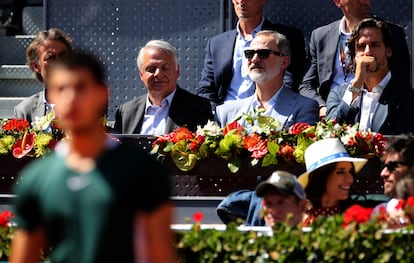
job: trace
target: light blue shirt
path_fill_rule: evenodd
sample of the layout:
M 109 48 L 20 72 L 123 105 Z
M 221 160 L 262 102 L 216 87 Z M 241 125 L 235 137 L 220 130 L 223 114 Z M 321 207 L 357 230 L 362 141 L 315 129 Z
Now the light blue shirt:
M 244 55 L 244 50 L 250 46 L 252 40 L 255 36 L 256 33 L 260 31 L 263 25 L 265 19 L 263 17 L 260 23 L 252 32 L 251 36 L 247 37 L 248 38 L 243 37 L 240 31 L 239 24 L 237 22 L 237 33 L 234 51 L 233 56 L 233 76 L 226 96 L 224 99 L 224 103 L 232 100 L 236 100 L 249 97 L 253 95 L 255 90 L 255 85 L 253 81 L 249 78 L 248 73 L 247 61 Z
M 169 111 L 171 103 L 175 93 L 175 89 L 174 91 L 162 100 L 162 106 L 153 105 L 147 95 L 146 105 L 143 123 L 141 129 L 140 134 L 151 135 L 162 135 L 166 133 L 166 125 Z

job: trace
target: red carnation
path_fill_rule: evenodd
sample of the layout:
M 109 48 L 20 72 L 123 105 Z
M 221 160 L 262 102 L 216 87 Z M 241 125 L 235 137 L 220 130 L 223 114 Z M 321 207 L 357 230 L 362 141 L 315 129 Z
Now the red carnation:
M 230 123 L 225 126 L 223 130 L 223 134 L 225 135 L 229 132 L 236 129 L 237 133 L 241 133 L 243 130 L 242 124 L 241 126 L 237 121 L 234 121 Z
M 343 226 L 347 226 L 349 224 L 354 221 L 359 224 L 367 222 L 370 219 L 373 208 L 368 208 L 358 205 L 353 205 L 347 209 L 344 214 L 344 219 Z
M 296 123 L 291 126 L 290 127 L 288 133 L 291 134 L 298 135 L 310 127 L 311 127 L 311 125 L 307 123 L 297 122 L 299 123 Z
M 410 198 L 409 196 L 406 202 L 407 205 L 410 206 L 414 206 L 414 196 L 410 196 Z
M 195 212 L 193 215 L 193 220 L 198 223 L 200 223 L 203 219 L 203 213 L 201 212 Z
M 5 210 L 1 213 L 0 214 L 0 224 L 3 228 L 7 227 L 10 220 L 10 219 L 14 217 L 13 213 L 7 210 Z

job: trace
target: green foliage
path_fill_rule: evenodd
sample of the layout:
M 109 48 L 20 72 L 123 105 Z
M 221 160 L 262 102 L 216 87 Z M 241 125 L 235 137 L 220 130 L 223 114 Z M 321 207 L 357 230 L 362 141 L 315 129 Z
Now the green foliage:
M 353 222 L 344 227 L 342 217 L 338 215 L 316 220 L 312 226 L 312 230 L 308 231 L 297 227 L 291 227 L 284 223 L 279 223 L 272 228 L 273 234 L 253 231 L 240 231 L 236 223 L 230 223 L 224 231 L 209 229 L 202 229 L 198 223 L 194 225 L 190 231 L 176 231 L 176 247 L 181 262 L 252 262 L 256 263 L 261 262 L 361 262 L 374 263 L 397 262 L 414 262 L 414 250 L 412 249 L 413 227 L 408 227 L 403 230 L 387 231 L 382 224 L 375 222 L 360 224 Z

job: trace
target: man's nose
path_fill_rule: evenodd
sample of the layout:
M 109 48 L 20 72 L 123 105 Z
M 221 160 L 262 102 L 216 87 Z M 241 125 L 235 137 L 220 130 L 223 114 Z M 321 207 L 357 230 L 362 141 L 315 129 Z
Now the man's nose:
M 367 44 L 365 48 L 364 53 L 366 55 L 371 55 L 371 50 L 370 45 Z

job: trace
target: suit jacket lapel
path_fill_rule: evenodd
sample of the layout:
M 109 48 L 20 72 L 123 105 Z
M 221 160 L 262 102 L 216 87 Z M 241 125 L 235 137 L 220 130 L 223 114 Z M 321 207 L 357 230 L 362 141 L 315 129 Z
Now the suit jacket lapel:
M 223 76 L 223 83 L 222 88 L 227 89 L 230 85 L 231 80 L 233 75 L 233 56 L 235 45 L 237 33 L 236 29 L 229 31 L 225 36 L 226 39 L 221 43 L 222 45 L 221 49 L 226 51 L 227 52 L 222 52 L 223 57 L 220 60 L 224 62 L 223 73 L 222 78 Z
M 328 80 L 331 77 L 334 71 L 333 70 L 335 66 L 336 55 L 339 39 L 339 21 L 336 23 L 334 23 L 325 36 L 329 36 L 326 39 L 326 47 L 325 45 L 326 53 L 323 60 L 325 60 L 324 64 L 332 66 L 331 67 L 331 68 L 327 67 L 323 67 L 327 70 L 330 70 L 331 74 L 326 74 Z
M 281 123 L 281 127 L 279 128 L 283 128 L 293 108 L 293 97 L 296 95 L 287 88 L 283 86 L 282 85 L 282 90 L 281 90 L 276 102 L 275 106 L 279 109 L 275 111 L 276 113 L 276 119 Z M 280 114 L 280 112 L 285 112 L 289 114 L 284 115 Z
M 32 115 L 32 119 L 34 120 L 36 116 L 41 117 L 45 116 L 46 114 L 46 106 L 44 100 L 44 90 L 38 97 L 36 102 L 32 109 L 33 114 Z
M 388 104 L 382 104 L 378 103 L 375 111 L 373 115 L 372 125 L 371 126 L 371 130 L 375 131 L 379 131 L 381 127 L 385 121 L 387 117 L 388 113 Z
M 147 94 L 144 95 L 139 97 L 137 103 L 136 102 L 137 108 L 137 110 L 135 115 L 131 114 L 131 116 L 132 118 L 130 127 L 134 127 L 134 130 L 130 133 L 136 134 L 140 134 L 141 129 L 144 117 L 145 111 L 146 102 Z

